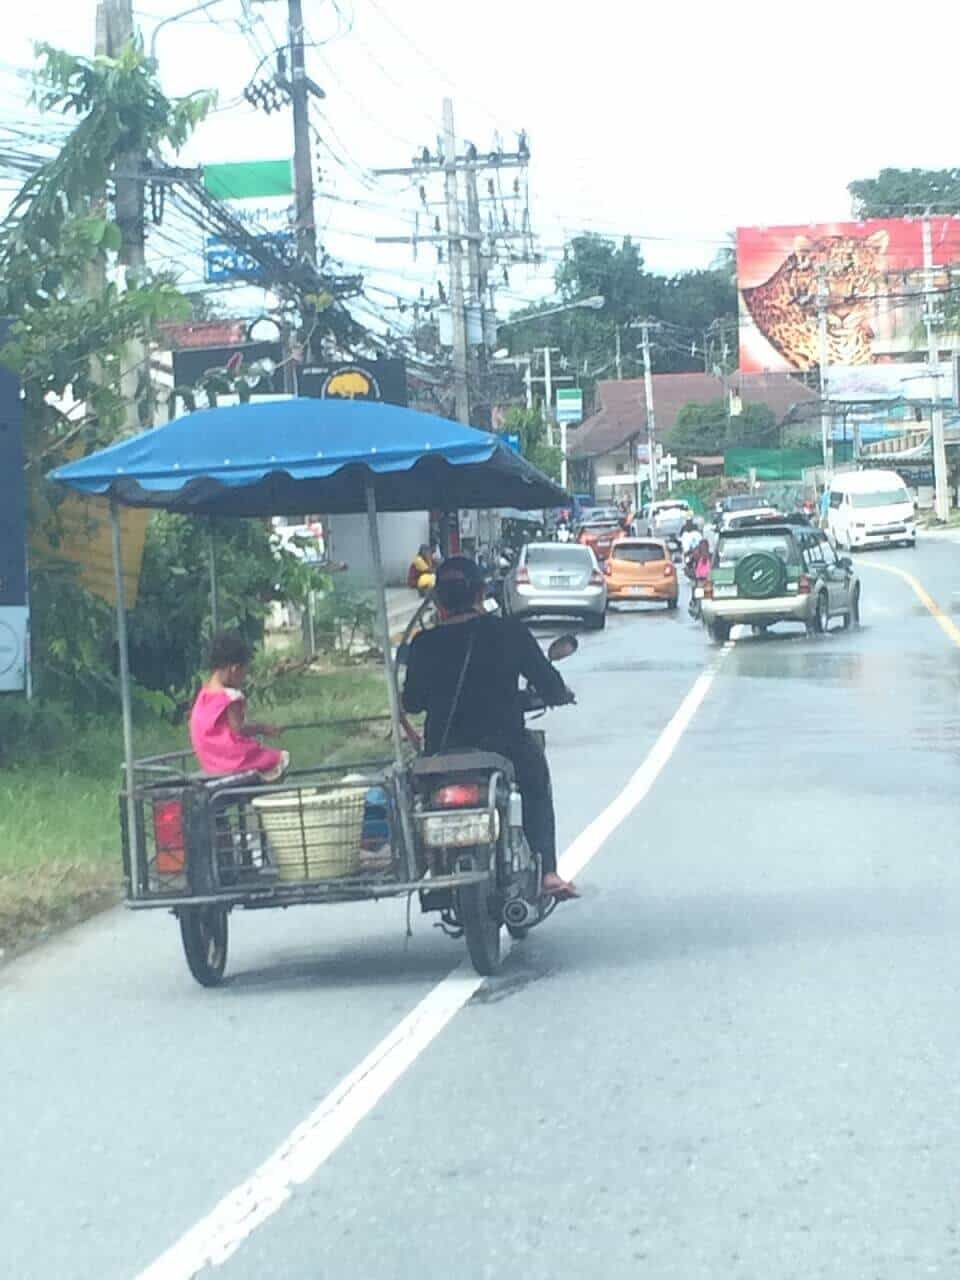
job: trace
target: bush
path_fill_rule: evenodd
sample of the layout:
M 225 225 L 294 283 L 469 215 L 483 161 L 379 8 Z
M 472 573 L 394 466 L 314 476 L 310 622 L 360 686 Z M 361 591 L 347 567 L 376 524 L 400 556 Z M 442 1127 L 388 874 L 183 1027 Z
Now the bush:
M 189 702 L 197 678 L 204 668 L 211 631 L 210 583 L 208 549 L 211 530 L 215 539 L 220 628 L 238 630 L 253 648 L 262 642 L 268 604 L 276 596 L 279 570 L 269 525 L 261 520 L 210 522 L 160 512 L 150 524 L 145 552 L 138 603 L 129 620 L 131 670 L 135 679 L 148 689 L 163 691 L 182 705 Z

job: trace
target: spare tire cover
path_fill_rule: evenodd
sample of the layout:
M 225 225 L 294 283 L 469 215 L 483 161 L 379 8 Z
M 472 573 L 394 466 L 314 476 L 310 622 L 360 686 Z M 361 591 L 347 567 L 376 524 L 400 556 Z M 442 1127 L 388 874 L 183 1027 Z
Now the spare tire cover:
M 786 579 L 786 567 L 780 557 L 770 552 L 752 552 L 743 558 L 738 564 L 735 571 L 735 581 L 741 596 L 754 599 L 769 598 L 783 593 Z

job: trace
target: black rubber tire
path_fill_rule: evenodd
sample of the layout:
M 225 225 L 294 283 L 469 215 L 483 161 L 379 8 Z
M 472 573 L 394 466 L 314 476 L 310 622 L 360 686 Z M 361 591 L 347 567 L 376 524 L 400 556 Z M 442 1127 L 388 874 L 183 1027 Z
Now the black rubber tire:
M 729 639 L 731 628 L 731 624 L 725 621 L 719 619 L 707 625 L 707 629 L 711 640 L 715 643 L 720 644 L 726 643 Z
M 588 629 L 600 631 L 604 629 L 606 624 L 606 613 L 598 615 L 587 615 L 584 620 Z
M 856 628 L 860 626 L 860 588 L 856 587 L 851 603 L 851 611 L 844 615 L 843 624 L 844 629 Z
M 192 975 L 199 984 L 206 987 L 217 987 L 223 980 L 227 960 L 229 932 L 228 923 L 228 911 L 224 908 L 215 906 L 183 907 L 179 913 L 179 918 L 182 942 L 188 966 Z
M 459 915 L 471 961 L 477 973 L 484 977 L 496 974 L 503 964 L 503 953 L 501 942 L 501 925 L 491 914 L 489 907 L 489 883 L 481 883 L 458 889 Z
M 826 593 L 822 590 L 817 597 L 813 616 L 808 626 L 808 633 L 812 635 L 821 635 L 827 632 L 829 624 L 829 611 Z
M 678 605 L 678 598 L 667 599 L 666 606 L 668 611 L 673 611 L 677 609 Z

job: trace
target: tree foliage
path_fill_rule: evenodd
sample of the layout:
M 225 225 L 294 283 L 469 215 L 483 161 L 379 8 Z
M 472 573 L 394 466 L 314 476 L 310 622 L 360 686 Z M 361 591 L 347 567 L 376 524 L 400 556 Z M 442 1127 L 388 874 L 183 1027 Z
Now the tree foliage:
M 706 403 L 691 402 L 680 409 L 676 422 L 668 436 L 669 448 L 681 455 L 722 453 L 726 448 L 739 446 L 774 447 L 778 444 L 778 428 L 775 414 L 767 405 L 756 403 L 743 405 L 740 413 L 728 416 L 727 404 L 722 398 Z
M 522 455 L 552 479 L 559 481 L 561 472 L 561 453 L 558 447 L 548 444 L 547 429 L 539 410 L 530 410 L 513 406 L 507 413 L 505 419 L 505 433 L 519 435 Z
M 709 268 L 665 277 L 648 271 L 638 247 L 627 237 L 621 243 L 593 233 L 576 237 L 567 245 L 556 275 L 557 290 L 565 303 L 598 295 L 605 299 L 602 310 L 577 309 L 538 319 L 538 313 L 557 306 L 549 302 L 521 313 L 508 330 L 513 351 L 526 352 L 549 345 L 560 348 L 562 369 L 575 375 L 589 394 L 597 378 L 614 376 L 618 331 L 623 377 L 641 376 L 642 358 L 638 348 L 640 334 L 634 322 L 646 318 L 662 322 L 663 328 L 653 333 L 652 365 L 655 372 L 682 372 L 704 368 L 705 336 L 726 321 L 727 368 L 736 367 L 736 279 L 727 254 Z M 709 345 L 719 353 L 722 344 L 718 341 Z
M 143 425 L 152 419 L 152 385 L 143 355 L 165 322 L 189 317 L 190 307 L 169 278 L 145 273 L 122 280 L 116 266 L 122 235 L 113 214 L 112 196 L 118 171 L 133 149 L 151 157 L 182 144 L 211 104 L 203 94 L 174 102 L 162 94 L 153 65 L 133 42 L 115 58 L 84 59 L 42 45 L 35 98 L 40 107 L 76 117 L 77 123 L 58 153 L 25 182 L 0 229 L 0 313 L 16 317 L 1 358 L 20 375 L 23 390 L 30 521 L 33 530 L 46 525 L 55 539 L 61 494 L 43 480 L 44 473 L 67 456 L 107 445 L 129 426 L 131 398 Z M 84 590 L 68 570 L 43 567 L 32 574 L 33 653 L 39 686 L 87 707 L 116 692 L 114 650 L 109 608 Z
M 848 190 L 853 200 L 854 214 L 857 218 L 887 218 L 922 213 L 929 209 L 932 214 L 950 215 L 960 213 L 960 168 L 938 169 L 909 169 L 885 168 L 874 178 L 856 180 L 848 184 Z

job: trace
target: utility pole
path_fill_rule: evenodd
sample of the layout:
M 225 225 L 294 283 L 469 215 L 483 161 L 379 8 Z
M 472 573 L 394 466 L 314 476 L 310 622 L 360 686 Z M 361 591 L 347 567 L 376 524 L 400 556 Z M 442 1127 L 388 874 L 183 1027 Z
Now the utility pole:
M 474 385 L 481 389 L 480 400 L 490 399 L 489 390 L 486 333 L 486 308 L 485 301 L 488 287 L 486 263 L 482 247 L 482 237 L 476 163 L 468 163 L 465 169 L 467 244 L 469 291 L 468 306 L 476 312 L 480 328 L 480 342 L 476 347 L 473 361 Z M 489 429 L 489 417 L 485 414 L 486 424 Z
M 621 328 L 617 324 L 615 332 L 615 371 L 617 381 L 622 380 L 623 375 L 622 370 L 622 353 Z
M 817 305 L 819 352 L 819 373 L 821 408 L 821 435 L 825 485 L 831 480 L 833 470 L 832 419 L 829 406 L 828 368 L 829 358 L 827 312 L 827 291 L 825 267 L 821 264 L 818 270 Z
M 935 491 L 935 512 L 938 520 L 948 521 L 950 510 L 949 480 L 946 460 L 943 413 L 940 392 L 940 372 L 939 349 L 935 329 L 941 318 L 935 309 L 935 281 L 932 242 L 932 229 L 928 210 L 922 225 L 925 278 L 925 304 L 924 321 L 926 329 L 928 352 L 928 368 L 931 384 L 932 405 L 931 412 L 931 428 Z
M 652 376 L 650 341 L 649 335 L 651 326 L 649 321 L 645 320 L 640 323 L 644 365 L 644 379 L 647 423 L 650 496 L 651 502 L 655 500 L 657 489 L 657 465 L 655 439 L 655 415 Z
M 460 237 L 460 218 L 456 142 L 452 99 L 446 97 L 443 101 L 443 157 L 447 222 L 448 252 L 453 338 L 453 364 L 455 407 L 457 420 L 466 425 L 470 425 L 467 339 L 462 267 L 462 243 Z
M 544 419 L 547 429 L 548 442 L 551 448 L 554 444 L 553 417 L 553 389 L 552 366 L 552 349 L 547 346 L 542 349 L 544 364 Z
M 118 156 L 115 175 L 114 215 L 121 234 L 119 256 L 121 287 L 125 287 L 127 278 L 141 273 L 145 262 L 144 180 L 142 175 L 145 157 L 139 150 L 131 150 Z M 123 49 L 135 36 L 132 0 L 99 0 L 96 17 L 96 51 L 99 56 L 118 58 Z M 120 378 L 121 392 L 126 405 L 125 426 L 132 430 L 142 427 L 137 401 L 141 377 L 147 367 L 149 356 L 146 346 L 137 339 L 128 344 Z M 90 289 L 100 292 L 105 285 L 105 272 L 98 268 L 90 276 Z
M 524 255 L 511 261 L 533 261 L 529 248 L 532 237 L 526 222 L 520 229 L 494 225 L 493 216 L 486 232 L 481 229 L 477 177 L 480 172 L 527 168 L 530 156 L 525 133 L 520 134 L 515 152 L 505 152 L 498 146 L 483 156 L 471 144 L 462 156 L 457 153 L 452 100 L 443 99 L 443 132 L 436 155 L 426 146 L 410 166 L 374 169 L 374 176 L 427 178 L 442 171 L 444 176 L 446 227 L 437 216 L 432 233 L 375 237 L 378 244 L 409 244 L 415 251 L 422 242 L 436 245 L 440 253 L 446 252 L 450 278 L 448 296 L 452 325 L 453 379 L 457 419 L 469 425 L 469 391 L 470 345 L 466 313 L 467 298 L 463 280 L 464 243 L 468 245 L 469 300 L 478 307 L 482 326 L 488 267 L 498 242 L 523 241 Z M 466 229 L 461 228 L 458 173 L 466 174 Z M 424 207 L 429 208 L 425 181 L 420 189 Z M 482 331 L 479 347 L 484 347 Z
M 309 117 L 309 90 L 306 76 L 302 0 L 288 0 L 288 37 L 290 53 L 290 94 L 293 118 L 294 147 L 295 230 L 298 260 L 315 268 L 317 260 L 315 203 Z M 297 355 L 308 361 L 314 312 L 304 304 L 302 308 L 302 344 L 300 353 L 296 353 L 296 337 L 288 325 L 283 326 L 283 372 L 285 393 L 298 395 Z
M 294 136 L 294 164 L 297 250 L 300 259 L 315 267 L 317 258 L 317 247 L 314 202 L 314 190 L 309 118 L 309 94 L 305 64 L 302 0 L 288 0 L 288 32 L 291 62 L 291 90 Z
M 122 235 L 120 262 L 134 272 L 143 268 L 145 258 L 144 181 L 141 175 L 145 158 L 139 151 L 130 151 L 118 157 L 115 187 L 115 202 L 116 220 Z M 109 57 L 118 57 L 124 46 L 135 37 L 132 0 L 100 0 L 97 15 L 97 52 Z

